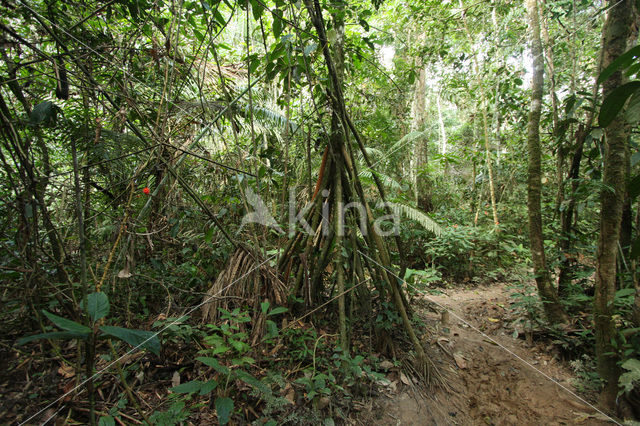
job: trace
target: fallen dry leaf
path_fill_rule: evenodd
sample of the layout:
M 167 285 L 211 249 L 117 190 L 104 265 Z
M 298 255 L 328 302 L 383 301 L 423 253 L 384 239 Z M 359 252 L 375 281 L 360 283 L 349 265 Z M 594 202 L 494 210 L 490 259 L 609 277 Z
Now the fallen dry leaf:
M 391 362 L 387 360 L 383 360 L 379 365 L 381 369 L 386 370 L 393 368 L 394 364 Z
M 402 372 L 400 372 L 400 378 L 401 382 L 405 384 L 406 385 L 410 385 L 411 383 L 411 382 L 407 376 Z
M 125 279 L 130 278 L 132 275 L 128 269 L 128 268 L 125 267 L 125 268 L 119 271 L 117 275 L 119 277 L 117 278 Z
M 285 399 L 290 403 L 293 405 L 295 405 L 295 392 L 293 388 L 291 388 L 287 393 L 285 396 Z
M 457 366 L 461 369 L 466 369 L 467 367 L 466 361 L 463 356 L 459 353 L 457 353 L 457 352 L 453 354 L 453 356 Z
M 73 367 L 69 365 L 65 364 L 62 364 L 57 371 L 57 372 L 65 378 L 70 378 L 75 376 L 75 371 Z
M 176 386 L 180 385 L 181 381 L 180 375 L 178 371 L 175 371 L 173 374 L 171 381 L 172 387 L 176 387 Z

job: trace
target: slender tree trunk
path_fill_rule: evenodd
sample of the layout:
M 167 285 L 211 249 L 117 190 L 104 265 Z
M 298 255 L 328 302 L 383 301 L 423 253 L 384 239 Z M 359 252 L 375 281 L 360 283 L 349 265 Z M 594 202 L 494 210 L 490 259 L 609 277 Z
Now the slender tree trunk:
M 541 152 L 539 126 L 542 106 L 543 84 L 543 75 L 544 71 L 537 0 L 526 0 L 529 22 L 531 29 L 531 51 L 533 58 L 532 97 L 528 128 L 528 149 L 529 153 L 528 166 L 528 199 L 530 243 L 535 277 L 538 289 L 548 320 L 553 323 L 566 322 L 566 316 L 558 300 L 557 294 L 551 283 L 550 275 L 547 269 L 544 248 L 544 240 L 542 232 L 541 193 Z
M 444 120 L 442 112 L 441 100 L 440 91 L 436 92 L 436 101 L 437 105 L 438 119 L 440 134 L 440 151 L 442 155 L 446 154 L 447 148 L 447 138 L 446 129 L 444 124 Z
M 564 199 L 564 178 L 563 180 L 564 171 L 565 157 L 564 148 L 561 140 L 558 140 L 559 120 L 558 104 L 556 93 L 556 79 L 553 47 L 548 30 L 548 22 L 546 15 L 543 11 L 543 1 L 540 6 L 540 15 L 541 31 L 544 42 L 544 50 L 548 71 L 550 86 L 550 94 L 552 110 L 552 119 L 553 127 L 552 131 L 553 139 L 553 144 L 557 146 L 556 157 L 556 174 L 557 188 L 556 201 L 556 213 L 559 209 Z
M 625 193 L 625 199 L 623 209 L 620 236 L 620 244 L 621 250 L 623 257 L 622 262 L 629 262 L 629 257 L 631 253 L 631 249 L 633 226 L 632 201 L 627 190 Z M 633 7 L 633 16 L 631 28 L 627 39 L 626 46 L 631 47 L 635 46 L 638 38 L 638 25 L 640 25 L 637 7 Z M 626 157 L 625 164 L 627 177 L 631 176 L 631 159 L 630 144 L 626 144 Z
M 605 148 L 603 182 L 605 189 L 601 194 L 601 206 L 600 229 L 597 254 L 594 312 L 596 351 L 598 371 L 604 384 L 599 403 L 605 408 L 612 410 L 615 406 L 620 372 L 617 363 L 618 359 L 613 341 L 616 337 L 615 325 L 613 320 L 614 308 L 613 302 L 616 289 L 616 263 L 626 185 L 626 146 L 629 136 L 623 113 L 618 115 L 605 130 Z M 605 68 L 625 51 L 633 14 L 632 0 L 611 0 L 607 2 L 610 6 L 603 30 L 605 39 L 603 68 Z M 619 71 L 612 74 L 603 84 L 603 99 L 624 82 L 623 74 Z
M 584 125 L 580 124 L 572 136 L 575 141 L 575 149 L 568 174 L 568 180 L 571 184 L 569 193 L 564 195 L 568 201 L 566 208 L 560 212 L 561 232 L 560 248 L 562 255 L 560 270 L 558 276 L 558 293 L 562 295 L 573 278 L 574 265 L 575 263 L 571 256 L 573 237 L 573 223 L 577 221 L 576 196 L 579 185 L 580 166 L 583 154 L 584 146 L 587 137 L 591 130 L 595 114 L 595 108 L 598 102 L 599 96 L 599 90 L 598 77 L 602 69 L 604 50 L 604 35 L 601 39 L 601 51 L 596 68 L 592 90 L 592 106 L 587 115 Z
M 473 61 L 476 78 L 476 86 L 480 93 L 483 133 L 484 144 L 487 170 L 489 178 L 489 190 L 493 220 L 496 227 L 500 224 L 497 212 L 497 208 L 495 190 L 494 174 L 491 156 L 489 130 L 487 97 L 486 92 L 481 80 L 480 67 L 477 57 L 474 54 Z M 462 19 L 470 46 L 475 44 L 467 23 L 466 15 L 463 12 Z M 459 0 L 460 8 L 465 10 L 462 0 Z

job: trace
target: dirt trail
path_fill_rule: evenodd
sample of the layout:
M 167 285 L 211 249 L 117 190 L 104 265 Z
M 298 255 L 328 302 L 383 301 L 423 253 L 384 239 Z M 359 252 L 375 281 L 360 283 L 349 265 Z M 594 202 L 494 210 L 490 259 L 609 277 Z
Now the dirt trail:
M 604 416 L 485 337 L 472 327 L 482 331 L 498 343 L 522 358 L 563 386 L 575 392 L 571 383 L 574 376 L 568 367 L 554 358 L 550 349 L 541 344 L 529 344 L 523 340 L 515 338 L 503 326 L 512 313 L 509 292 L 505 285 L 496 285 L 468 290 L 448 290 L 446 295 L 429 296 L 430 300 L 449 308 L 452 312 L 442 322 L 439 314 L 425 308 L 426 301 L 417 300 L 418 312 L 437 331 L 431 342 L 436 352 L 433 357 L 441 357 L 440 365 L 454 391 L 448 393 L 440 391 L 428 398 L 414 392 L 405 377 L 393 383 L 387 394 L 374 403 L 373 411 L 376 424 L 391 425 L 442 425 L 447 424 L 470 425 L 537 425 L 570 424 L 591 425 L 614 424 Z

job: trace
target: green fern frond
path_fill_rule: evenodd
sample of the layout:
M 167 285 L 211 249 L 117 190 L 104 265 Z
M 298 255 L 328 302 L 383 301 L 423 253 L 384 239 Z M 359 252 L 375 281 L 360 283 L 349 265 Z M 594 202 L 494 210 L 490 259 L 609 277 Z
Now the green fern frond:
M 365 147 L 365 151 L 369 157 L 383 157 L 385 156 L 384 152 L 376 148 L 370 147 Z M 360 156 L 362 156 L 361 153 Z
M 379 172 L 375 172 L 379 179 L 382 181 L 383 185 L 387 187 L 392 190 L 398 190 L 398 191 L 402 190 L 402 185 L 388 175 Z M 359 172 L 359 177 L 363 180 L 367 182 L 372 184 L 374 183 L 373 176 L 373 172 L 368 169 L 364 169 Z
M 629 359 L 623 363 L 622 367 L 628 371 L 620 376 L 620 385 L 622 389 L 620 390 L 619 394 L 626 392 L 630 392 L 634 387 L 640 384 L 640 361 L 636 359 Z
M 423 212 L 417 209 L 407 205 L 399 203 L 388 202 L 387 204 L 395 215 L 403 216 L 420 224 L 424 229 L 433 233 L 439 236 L 442 232 L 442 228 L 436 222 Z

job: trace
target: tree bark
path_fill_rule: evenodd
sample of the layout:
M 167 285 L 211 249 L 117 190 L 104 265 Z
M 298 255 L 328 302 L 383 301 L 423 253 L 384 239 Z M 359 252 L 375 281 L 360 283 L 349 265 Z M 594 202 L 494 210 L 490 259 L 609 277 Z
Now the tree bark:
M 616 263 L 625 192 L 626 166 L 626 146 L 629 134 L 623 114 L 619 114 L 605 130 L 605 150 L 603 180 L 604 189 L 601 194 L 600 232 L 598 241 L 594 309 L 595 335 L 598 372 L 604 384 L 600 398 L 600 402 L 603 407 L 611 410 L 615 407 L 620 371 L 617 364 L 618 358 L 612 342 L 616 337 L 615 325 L 612 317 L 614 312 L 613 302 L 616 289 Z M 603 28 L 604 36 L 604 54 L 603 67 L 604 69 L 625 51 L 633 14 L 632 0 L 610 1 L 606 2 L 611 6 Z M 603 84 L 603 99 L 624 82 L 623 74 L 619 71 L 612 74 Z
M 539 129 L 542 105 L 544 71 L 537 0 L 526 0 L 529 22 L 531 29 L 531 52 L 533 57 L 532 98 L 528 127 L 528 149 L 529 153 L 528 166 L 528 208 L 530 241 L 534 272 L 539 294 L 548 320 L 552 323 L 559 323 L 566 322 L 566 316 L 560 304 L 556 293 L 551 283 L 550 275 L 546 265 L 542 227 L 541 200 L 541 151 Z

